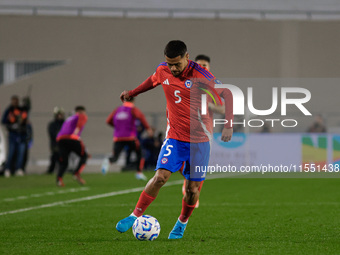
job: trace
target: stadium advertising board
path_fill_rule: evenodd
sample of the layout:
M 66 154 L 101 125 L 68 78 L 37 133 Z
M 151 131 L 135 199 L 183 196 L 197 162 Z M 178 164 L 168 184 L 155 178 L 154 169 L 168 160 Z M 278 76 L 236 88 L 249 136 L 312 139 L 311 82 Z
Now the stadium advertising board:
M 215 133 L 212 140 L 210 161 L 209 162 L 210 172 L 262 172 L 260 173 L 275 172 L 339 172 L 340 156 L 340 134 L 315 134 L 303 133 L 281 134 L 253 134 L 235 133 L 231 142 L 225 143 L 220 140 L 221 133 Z M 198 169 L 202 172 L 208 170 L 208 169 Z

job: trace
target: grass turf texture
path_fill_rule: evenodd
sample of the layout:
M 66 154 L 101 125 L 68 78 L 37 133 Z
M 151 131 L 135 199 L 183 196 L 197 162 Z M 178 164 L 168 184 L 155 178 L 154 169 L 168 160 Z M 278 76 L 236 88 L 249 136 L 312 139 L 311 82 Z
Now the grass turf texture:
M 204 183 L 200 201 L 200 207 L 194 211 L 182 240 L 167 240 L 168 235 L 176 221 L 181 209 L 181 185 L 176 185 L 163 188 L 157 198 L 145 213 L 158 218 L 161 225 L 160 237 L 152 242 L 141 242 L 134 238 L 131 230 L 123 234 L 118 233 L 115 229 L 116 222 L 131 213 L 140 193 L 138 192 L 93 200 L 61 205 L 8 215 L 0 215 L 0 254 L 179 254 L 338 254 L 340 250 L 340 199 L 340 179 L 273 179 L 228 178 L 208 180 Z M 71 179 L 69 175 L 65 177 L 66 188 L 54 187 L 54 176 L 28 176 L 21 178 L 0 179 L 0 213 L 2 212 L 122 190 L 144 186 L 145 182 L 137 181 L 132 173 L 103 175 L 97 174 L 85 174 L 88 190 L 58 194 L 54 193 L 62 190 L 79 189 L 79 185 Z M 45 196 L 7 201 L 3 199 L 30 195 L 32 194 L 43 194 Z M 174 174 L 169 181 L 183 178 L 178 174 Z M 152 176 L 153 172 L 147 172 L 148 177 Z M 50 196 L 45 192 L 54 192 Z

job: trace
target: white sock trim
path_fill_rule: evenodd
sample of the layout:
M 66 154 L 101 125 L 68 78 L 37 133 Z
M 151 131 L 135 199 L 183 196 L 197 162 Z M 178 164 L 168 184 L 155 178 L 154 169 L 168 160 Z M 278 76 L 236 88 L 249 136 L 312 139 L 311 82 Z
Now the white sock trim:
M 186 222 L 182 222 L 178 217 L 178 221 L 183 224 L 187 224 L 188 223 L 188 219 Z
M 139 218 L 133 213 L 133 212 L 129 215 L 132 216 Z

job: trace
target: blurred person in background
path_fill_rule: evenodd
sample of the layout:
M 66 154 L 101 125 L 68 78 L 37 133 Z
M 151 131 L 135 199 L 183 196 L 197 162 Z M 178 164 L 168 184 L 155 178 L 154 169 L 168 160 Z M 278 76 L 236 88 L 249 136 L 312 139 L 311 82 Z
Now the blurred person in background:
M 4 176 L 9 178 L 11 174 L 15 174 L 19 176 L 24 176 L 23 166 L 24 156 L 26 143 L 27 123 L 27 119 L 28 117 L 27 112 L 24 107 L 19 107 L 19 97 L 15 95 L 11 97 L 11 103 L 9 107 L 5 111 L 2 118 L 2 124 L 5 125 L 8 131 L 8 154 L 5 167 Z
M 206 55 L 202 54 L 195 56 L 195 62 L 199 64 L 202 67 L 208 70 L 209 72 L 210 70 L 210 57 Z
M 136 168 L 135 167 L 137 163 L 136 161 L 134 162 L 131 161 L 131 156 L 133 151 L 131 147 L 129 146 L 125 146 L 126 158 L 126 162 L 125 167 L 122 168 L 122 170 L 128 170 L 134 168 Z M 145 155 L 143 154 L 144 150 L 143 145 L 143 140 L 142 136 L 145 130 L 145 128 L 142 123 L 139 119 L 135 119 L 135 124 L 137 132 L 137 138 L 139 142 L 142 146 L 141 148 L 142 152 L 142 155 Z
M 143 153 L 145 160 L 145 168 L 151 167 L 155 167 L 156 166 L 158 153 L 160 151 L 156 151 L 155 142 L 156 144 L 156 139 L 154 136 L 155 129 L 153 127 L 153 133 L 152 135 L 148 134 L 142 141 L 142 147 Z
M 48 174 L 52 174 L 53 173 L 57 163 L 58 165 L 59 163 L 59 159 L 60 157 L 59 150 L 56 139 L 57 135 L 61 128 L 65 120 L 65 114 L 63 108 L 55 107 L 54 110 L 54 119 L 50 122 L 49 123 L 47 129 L 50 142 L 50 152 L 51 150 L 50 163 L 48 169 L 46 173 Z
M 84 145 L 80 137 L 88 118 L 86 112 L 85 106 L 77 106 L 75 109 L 75 114 L 67 118 L 63 124 L 56 138 L 60 155 L 60 160 L 59 171 L 57 175 L 57 186 L 64 187 L 63 176 L 68 166 L 68 161 L 70 153 L 73 152 L 80 157 L 80 159 L 77 168 L 74 170 L 73 175 L 74 179 L 78 181 L 79 184 L 84 185 L 86 182 L 82 179 L 80 175 L 84 169 L 88 156 Z
M 124 147 L 129 146 L 131 150 L 136 152 L 137 158 L 137 169 L 136 178 L 142 180 L 147 180 L 146 176 L 142 173 L 144 166 L 144 159 L 142 159 L 142 155 L 141 146 L 139 141 L 137 137 L 137 129 L 135 124 L 135 120 L 139 119 L 147 131 L 149 136 L 153 136 L 153 132 L 145 118 L 144 114 L 135 106 L 132 99 L 125 102 L 120 106 L 113 110 L 113 112 L 107 117 L 106 123 L 110 126 L 114 128 L 113 139 L 113 155 L 109 159 L 110 163 L 113 163 L 117 161 Z
M 32 124 L 30 121 L 31 101 L 30 97 L 28 96 L 27 96 L 22 99 L 23 106 L 22 104 L 23 109 L 27 112 L 26 135 L 24 156 L 22 170 L 23 168 L 24 173 L 26 173 L 26 168 L 28 161 L 29 155 L 29 151 L 33 144 L 33 129 Z
M 327 131 L 327 130 L 324 119 L 321 114 L 318 114 L 315 118 L 315 119 L 311 126 L 308 128 L 307 132 L 310 133 L 326 133 Z

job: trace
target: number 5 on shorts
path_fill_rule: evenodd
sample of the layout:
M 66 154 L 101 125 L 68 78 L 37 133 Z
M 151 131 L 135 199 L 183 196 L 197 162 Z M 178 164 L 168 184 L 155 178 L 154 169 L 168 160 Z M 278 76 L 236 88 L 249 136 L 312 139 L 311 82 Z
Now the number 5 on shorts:
M 169 156 L 171 153 L 171 149 L 169 148 L 173 148 L 173 145 L 167 145 L 166 148 L 167 153 L 162 156 Z

